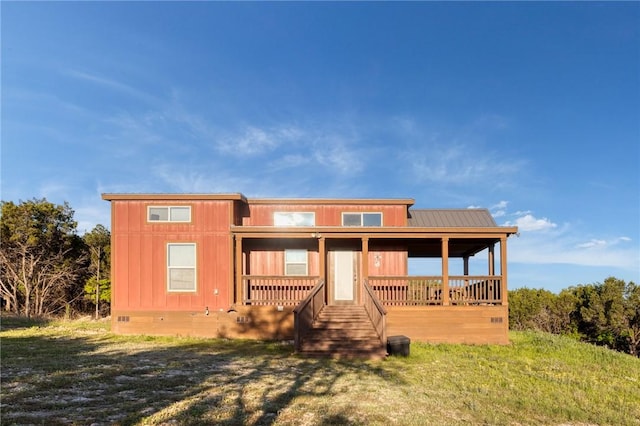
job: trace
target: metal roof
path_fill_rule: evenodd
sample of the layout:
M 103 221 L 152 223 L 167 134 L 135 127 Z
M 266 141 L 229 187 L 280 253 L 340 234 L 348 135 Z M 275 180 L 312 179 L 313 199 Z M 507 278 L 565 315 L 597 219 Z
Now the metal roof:
M 496 227 L 497 225 L 493 218 L 487 209 L 409 209 L 408 227 L 470 227 L 476 228 L 481 227 Z

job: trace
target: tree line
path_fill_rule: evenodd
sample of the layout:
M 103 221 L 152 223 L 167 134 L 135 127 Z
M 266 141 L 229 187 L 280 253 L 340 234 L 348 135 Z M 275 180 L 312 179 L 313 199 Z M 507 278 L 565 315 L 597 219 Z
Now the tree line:
M 74 212 L 68 204 L 56 205 L 43 198 L 19 202 L 19 203 L 1 201 L 0 228 L 0 296 L 5 310 L 27 317 L 84 314 L 92 311 L 97 317 L 108 313 L 110 301 L 110 232 L 102 224 L 81 236 L 77 233 L 77 223 L 74 219 Z
M 4 309 L 24 316 L 56 316 L 93 313 L 97 317 L 109 314 L 111 294 L 110 281 L 110 232 L 102 225 L 97 225 L 90 231 L 81 236 L 77 233 L 77 223 L 74 219 L 74 212 L 68 204 L 56 205 L 44 199 L 34 199 L 17 203 L 2 201 L 0 219 L 0 295 Z M 556 334 L 570 335 L 582 340 L 640 356 L 640 286 L 611 277 L 600 283 L 574 286 L 563 290 L 558 294 L 542 289 L 521 288 L 509 291 L 509 327 L 514 330 L 538 330 Z
M 604 282 L 569 287 L 556 294 L 547 290 L 523 288 L 509 291 L 509 327 L 514 330 L 537 330 L 557 334 L 569 335 L 583 341 L 604 346 L 636 356 L 640 356 L 640 286 L 632 282 L 627 282 L 610 276 Z

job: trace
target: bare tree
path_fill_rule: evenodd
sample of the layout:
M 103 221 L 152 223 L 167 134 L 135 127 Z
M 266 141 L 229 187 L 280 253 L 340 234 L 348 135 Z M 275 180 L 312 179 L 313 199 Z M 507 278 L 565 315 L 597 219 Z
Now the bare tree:
M 82 241 L 76 234 L 76 223 L 73 219 L 73 211 L 66 202 L 64 205 L 55 205 L 43 199 L 35 199 L 17 204 L 10 202 L 2 202 L 2 214 L 0 218 L 0 295 L 8 301 L 13 311 L 27 316 L 49 314 L 61 308 L 64 304 L 65 295 L 69 287 L 75 284 L 83 272 L 80 263 L 82 259 Z

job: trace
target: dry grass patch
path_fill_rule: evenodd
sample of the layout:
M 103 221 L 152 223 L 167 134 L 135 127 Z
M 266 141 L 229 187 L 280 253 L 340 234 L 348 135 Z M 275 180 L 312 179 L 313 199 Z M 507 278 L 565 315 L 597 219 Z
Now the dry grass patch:
M 391 357 L 381 361 L 343 361 L 303 358 L 296 355 L 289 344 L 199 339 L 111 335 L 107 324 L 90 321 L 31 324 L 3 318 L 1 336 L 2 382 L 2 424 L 158 425 L 163 424 L 196 425 L 316 425 L 531 424 L 617 424 L 640 425 L 640 359 L 554 336 L 530 333 L 513 333 L 511 346 L 412 345 L 410 358 Z

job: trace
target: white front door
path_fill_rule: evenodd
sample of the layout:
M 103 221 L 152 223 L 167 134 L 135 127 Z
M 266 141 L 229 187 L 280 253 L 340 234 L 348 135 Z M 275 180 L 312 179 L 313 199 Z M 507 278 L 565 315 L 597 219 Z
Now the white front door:
M 354 251 L 334 251 L 334 279 L 333 298 L 336 303 L 353 303 L 355 298 L 355 290 Z

